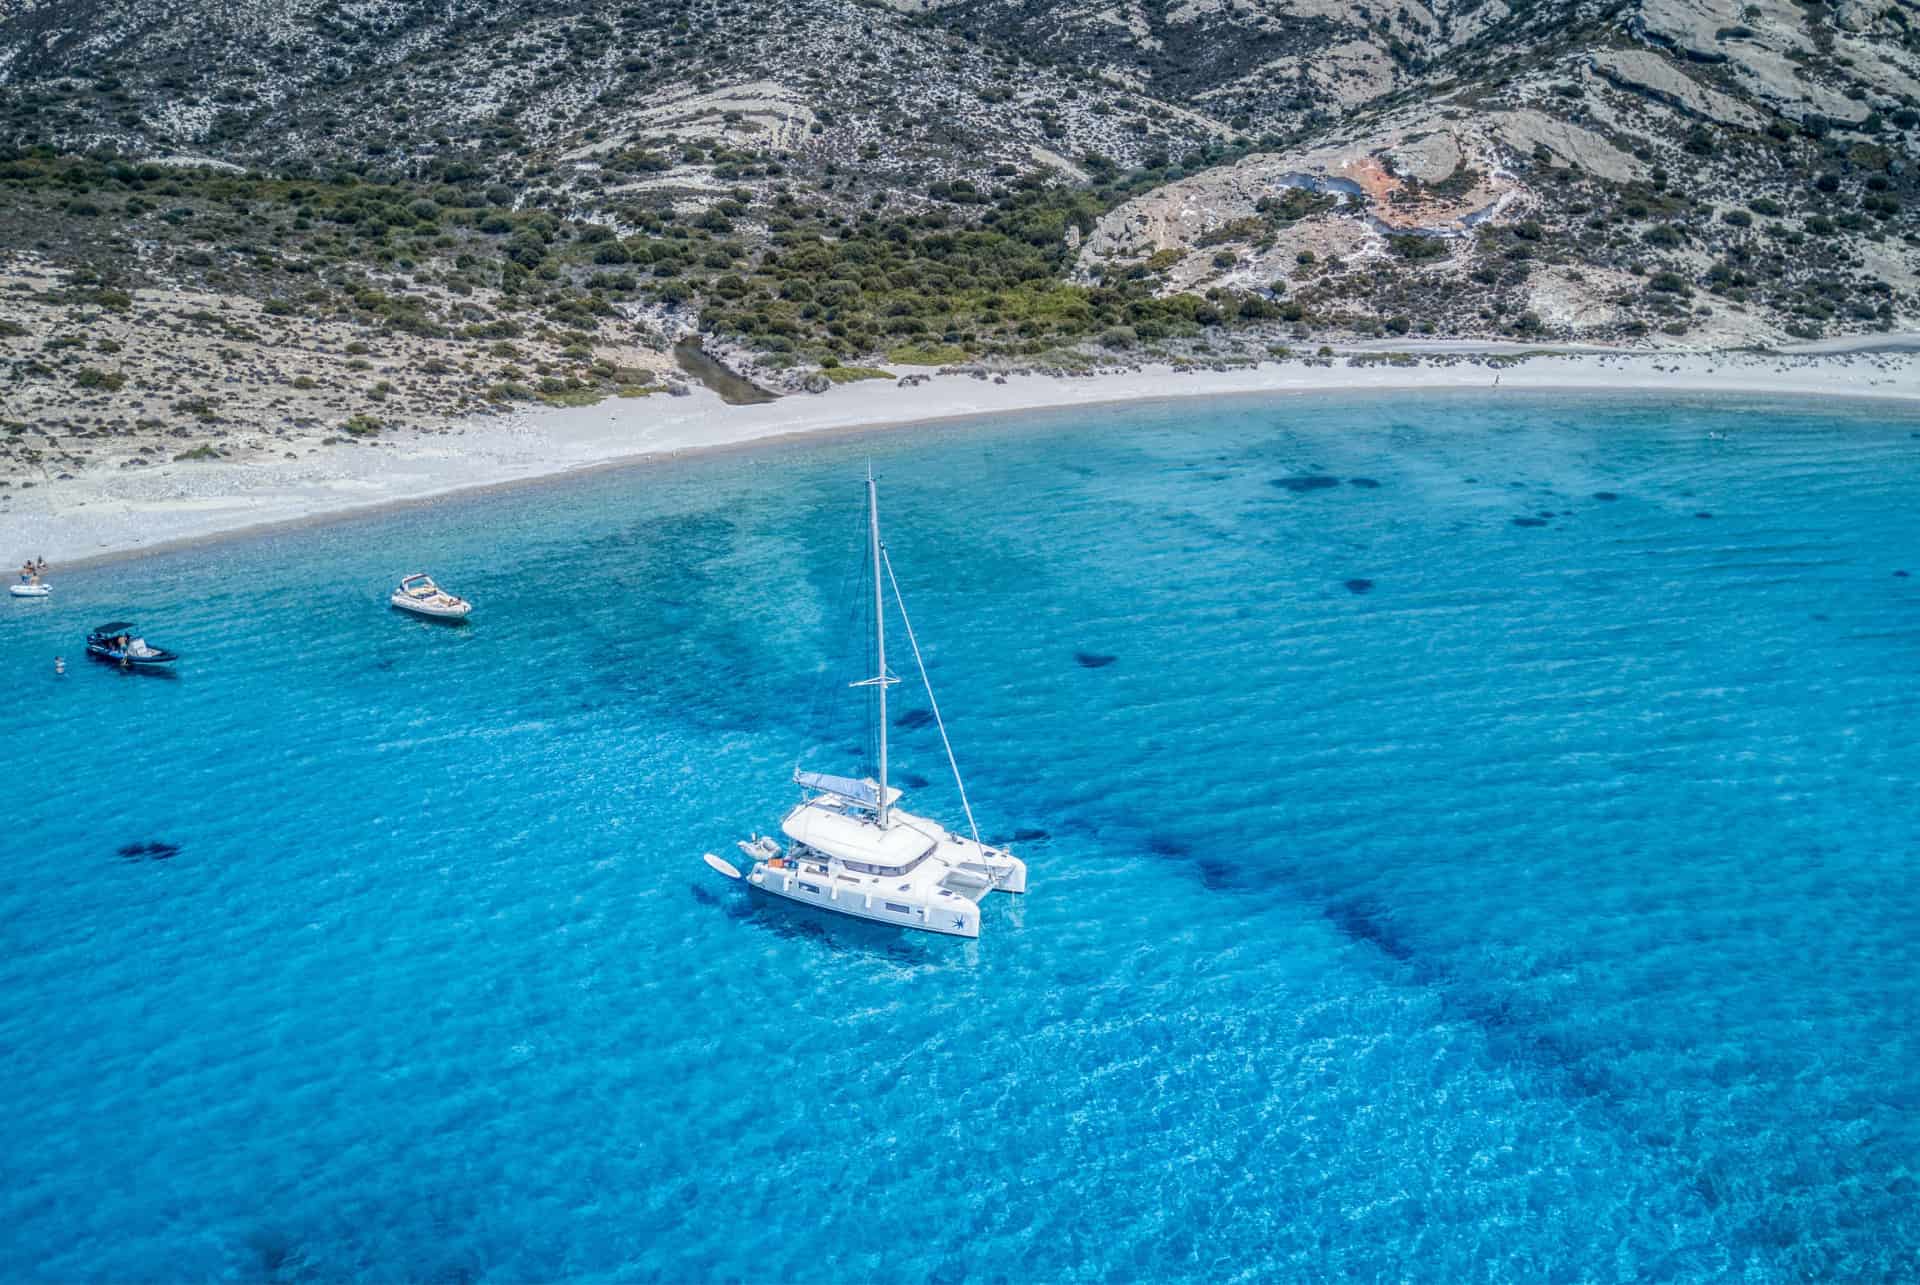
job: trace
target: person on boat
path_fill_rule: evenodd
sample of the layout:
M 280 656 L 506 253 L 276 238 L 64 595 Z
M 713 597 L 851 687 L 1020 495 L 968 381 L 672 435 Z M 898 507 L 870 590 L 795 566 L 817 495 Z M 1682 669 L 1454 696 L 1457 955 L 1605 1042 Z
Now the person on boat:
M 20 572 L 20 579 L 23 584 L 30 583 L 34 572 L 34 561 L 30 558 L 23 562 Z

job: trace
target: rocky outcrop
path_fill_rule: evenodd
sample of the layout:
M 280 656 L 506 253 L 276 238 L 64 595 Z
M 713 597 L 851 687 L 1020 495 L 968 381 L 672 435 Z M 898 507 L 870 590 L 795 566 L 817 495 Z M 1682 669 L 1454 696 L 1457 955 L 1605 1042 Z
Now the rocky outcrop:
M 1626 182 L 1646 177 L 1650 167 L 1593 130 L 1537 109 L 1522 109 L 1488 114 L 1487 127 L 1494 136 L 1518 152 L 1529 153 L 1542 148 L 1565 164 L 1615 182 Z
M 1834 24 L 1844 30 L 1858 33 L 1872 29 L 1885 5 L 1868 0 L 1836 0 L 1830 7 Z
M 1671 47 L 1696 60 L 1708 62 L 1726 61 L 1728 55 L 1722 33 L 1741 26 L 1744 0 L 1641 0 L 1638 10 L 1629 20 L 1629 29 L 1641 36 Z
M 1759 129 L 1764 123 L 1760 115 L 1729 95 L 1703 86 L 1678 68 L 1665 57 L 1650 50 L 1611 50 L 1592 54 L 1590 63 L 1596 73 L 1622 88 L 1641 93 L 1677 108 L 1691 117 L 1745 129 Z
M 1801 64 L 1770 48 L 1749 46 L 1743 48 L 1733 68 L 1738 81 L 1750 94 L 1781 115 L 1793 120 L 1804 120 L 1813 115 L 1846 123 L 1859 123 L 1871 112 L 1868 103 L 1847 97 L 1844 91 L 1824 85 L 1804 72 Z

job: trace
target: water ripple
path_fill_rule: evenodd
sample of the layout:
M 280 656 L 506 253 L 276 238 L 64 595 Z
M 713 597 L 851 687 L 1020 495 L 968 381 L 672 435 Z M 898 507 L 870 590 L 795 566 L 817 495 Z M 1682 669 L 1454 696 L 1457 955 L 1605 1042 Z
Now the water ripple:
M 1879 409 L 1460 397 L 1421 405 L 1369 397 L 1103 409 L 688 460 L 68 575 L 54 609 L 10 619 L 0 650 L 23 695 L 0 712 L 0 748 L 24 769 L 0 864 L 0 1268 L 9 1278 L 1270 1279 L 1902 1278 L 1919 1257 L 1920 899 L 1910 876 L 1920 744 L 1911 585 L 1890 575 L 1920 543 L 1920 467 L 1908 419 Z M 1033 863 L 1034 894 L 991 902 L 979 943 L 939 941 L 748 899 L 697 861 L 780 814 L 796 758 L 836 770 L 863 756 L 859 477 L 874 459 L 892 548 L 982 824 Z M 51 666 L 91 620 L 123 612 L 188 657 L 173 684 Z M 387 612 L 383 586 L 419 564 L 480 604 L 467 629 L 431 629 Z M 936 738 L 904 699 L 894 767 L 928 811 L 959 815 Z

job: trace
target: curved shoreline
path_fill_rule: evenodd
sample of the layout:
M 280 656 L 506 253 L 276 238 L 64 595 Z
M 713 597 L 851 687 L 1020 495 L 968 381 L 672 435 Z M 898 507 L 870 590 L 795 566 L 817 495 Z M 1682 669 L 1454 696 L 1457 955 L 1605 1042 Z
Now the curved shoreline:
M 1920 405 L 1920 355 L 1885 352 L 1824 355 L 1650 353 L 1555 353 L 1490 367 L 1484 354 L 1453 353 L 1440 364 L 1315 364 L 1295 360 L 1222 371 L 1153 369 L 1082 376 L 1014 375 L 1002 382 L 966 375 L 934 375 L 912 388 L 878 380 L 839 386 L 823 396 L 793 395 L 765 405 L 729 406 L 703 388 L 682 399 L 660 397 L 518 413 L 505 420 L 477 420 L 451 433 L 331 447 L 313 457 L 214 464 L 172 463 L 133 473 L 101 470 L 20 492 L 0 515 L 0 556 L 45 556 L 59 568 L 74 568 L 448 499 L 457 496 L 708 451 L 995 415 L 1199 397 L 1514 390 L 1538 393 L 1876 398 Z

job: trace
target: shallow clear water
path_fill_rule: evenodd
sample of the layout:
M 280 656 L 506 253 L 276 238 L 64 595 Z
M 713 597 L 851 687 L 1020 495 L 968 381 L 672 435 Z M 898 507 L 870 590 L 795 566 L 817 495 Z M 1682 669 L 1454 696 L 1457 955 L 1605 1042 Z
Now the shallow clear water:
M 1920 1270 L 1920 897 L 1913 878 L 1920 722 L 1920 420 L 1881 408 L 1473 396 L 1164 404 L 982 422 L 681 461 L 57 576 L 54 603 L 0 603 L 0 664 L 16 688 L 0 727 L 13 796 L 0 888 L 0 1276 L 448 1279 L 1633 1279 L 1911 1277 Z M 840 680 L 857 676 L 862 465 L 873 459 L 891 548 L 986 832 L 1024 838 L 1034 892 L 990 899 L 979 943 L 899 934 L 748 899 L 698 860 L 779 817 L 794 762 L 846 771 L 865 739 Z M 115 673 L 79 658 L 85 626 L 123 613 L 184 655 L 176 681 Z M 387 610 L 386 587 L 421 566 L 480 604 L 468 628 L 419 624 Z M 932 729 L 896 733 L 895 770 L 934 779 L 912 801 L 958 821 Z

